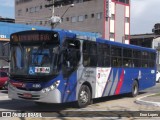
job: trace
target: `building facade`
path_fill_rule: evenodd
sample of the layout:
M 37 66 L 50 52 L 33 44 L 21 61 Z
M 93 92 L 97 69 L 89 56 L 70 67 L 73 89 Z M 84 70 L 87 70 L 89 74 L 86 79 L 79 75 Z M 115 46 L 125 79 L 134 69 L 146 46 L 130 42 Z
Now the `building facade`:
M 130 34 L 130 0 L 67 0 L 55 0 L 54 15 L 54 16 L 58 16 L 62 18 L 60 24 L 56 24 L 55 27 L 57 28 L 73 30 L 78 30 L 82 31 L 98 33 L 102 35 L 103 38 L 113 41 L 122 42 L 128 44 L 129 44 Z M 35 25 L 46 26 L 50 26 L 50 24 L 49 20 L 51 17 L 53 12 L 51 8 L 46 8 L 45 5 L 49 3 L 48 2 L 47 0 L 15 0 L 15 17 L 16 23 L 30 24 Z M 70 7 L 73 2 L 74 6 L 75 7 Z

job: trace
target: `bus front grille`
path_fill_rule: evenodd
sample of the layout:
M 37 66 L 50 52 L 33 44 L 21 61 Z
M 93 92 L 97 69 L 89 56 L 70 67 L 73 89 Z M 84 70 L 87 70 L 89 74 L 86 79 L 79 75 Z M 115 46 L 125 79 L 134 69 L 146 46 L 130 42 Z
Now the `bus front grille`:
M 33 95 L 30 97 L 25 97 L 23 94 L 19 93 L 18 92 L 18 97 L 23 99 L 32 100 L 39 100 L 40 99 L 40 95 Z

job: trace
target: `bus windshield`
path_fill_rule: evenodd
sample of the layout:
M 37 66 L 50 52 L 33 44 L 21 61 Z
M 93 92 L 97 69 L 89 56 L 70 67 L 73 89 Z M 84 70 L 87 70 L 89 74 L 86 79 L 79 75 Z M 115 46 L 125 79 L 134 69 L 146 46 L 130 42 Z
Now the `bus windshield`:
M 59 65 L 58 63 L 59 59 L 59 45 L 45 45 L 45 47 L 42 43 L 42 45 L 27 46 L 23 45 L 15 45 L 11 47 L 11 66 L 10 66 L 11 68 L 10 73 L 11 71 L 11 75 L 47 75 L 54 75 L 58 73 Z

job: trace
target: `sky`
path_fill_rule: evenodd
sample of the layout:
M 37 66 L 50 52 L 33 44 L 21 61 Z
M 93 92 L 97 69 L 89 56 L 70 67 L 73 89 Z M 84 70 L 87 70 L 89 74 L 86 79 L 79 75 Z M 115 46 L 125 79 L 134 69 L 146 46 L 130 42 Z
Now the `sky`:
M 16 0 L 0 0 L 0 16 L 4 17 L 5 19 L 5 17 L 10 18 L 14 18 L 14 1 Z
M 151 33 L 153 28 L 156 23 L 160 23 L 160 0 L 131 0 L 131 34 L 136 34 Z
M 131 34 L 140 34 L 151 33 L 155 23 L 160 23 L 160 9 L 159 4 L 160 6 L 160 0 L 131 0 Z M 0 0 L 0 16 L 4 17 L 13 18 L 15 17 L 14 12 L 14 0 Z

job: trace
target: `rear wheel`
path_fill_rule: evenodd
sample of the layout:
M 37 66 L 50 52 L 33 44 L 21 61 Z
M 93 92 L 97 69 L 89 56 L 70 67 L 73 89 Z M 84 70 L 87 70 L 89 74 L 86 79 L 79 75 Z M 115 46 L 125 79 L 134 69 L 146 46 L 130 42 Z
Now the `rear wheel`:
M 132 97 L 136 97 L 138 94 L 139 93 L 138 88 L 138 82 L 136 81 L 134 81 L 132 87 L 132 91 L 130 96 Z
M 91 103 L 91 92 L 88 86 L 86 85 L 82 85 L 79 92 L 78 97 L 78 107 L 82 108 L 85 107 Z

